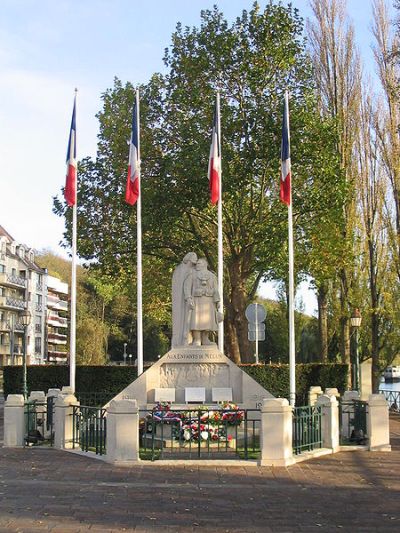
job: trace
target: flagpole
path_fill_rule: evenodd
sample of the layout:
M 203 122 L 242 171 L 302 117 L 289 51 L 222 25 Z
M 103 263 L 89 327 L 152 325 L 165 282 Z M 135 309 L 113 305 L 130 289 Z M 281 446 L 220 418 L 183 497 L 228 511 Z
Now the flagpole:
M 72 214 L 72 251 L 71 274 L 71 310 L 70 333 L 70 386 L 74 394 L 75 392 L 76 370 L 76 267 L 77 245 L 77 184 L 78 172 L 76 166 L 76 194 Z M 75 115 L 76 111 L 77 89 L 75 89 Z
M 289 263 L 289 293 L 288 297 L 289 309 L 289 371 L 290 375 L 289 386 L 289 393 L 290 405 L 294 407 L 296 402 L 295 360 L 295 337 L 294 314 L 294 259 L 293 236 L 292 196 L 292 188 L 290 185 L 290 195 L 288 209 L 288 241 Z M 289 112 L 288 91 L 285 91 L 285 109 L 289 141 L 290 144 Z
M 223 288 L 223 242 L 222 219 L 222 165 L 221 142 L 220 106 L 220 92 L 217 90 L 217 106 L 218 128 L 218 138 L 219 148 L 218 146 L 221 162 L 218 207 L 218 281 L 218 290 L 220 298 L 218 305 L 218 310 L 222 317 L 223 316 L 224 310 L 223 299 L 224 295 Z M 224 353 L 224 324 L 222 319 L 218 324 L 218 347 L 220 352 Z
M 138 143 L 137 149 L 138 151 L 137 157 L 139 162 L 138 177 L 138 188 L 139 192 L 137 202 L 137 368 L 138 376 L 143 373 L 143 326 L 142 303 L 142 236 L 141 213 L 141 177 L 140 154 L 140 123 L 139 100 L 139 88 L 136 91 L 136 113 L 138 137 L 137 141 Z

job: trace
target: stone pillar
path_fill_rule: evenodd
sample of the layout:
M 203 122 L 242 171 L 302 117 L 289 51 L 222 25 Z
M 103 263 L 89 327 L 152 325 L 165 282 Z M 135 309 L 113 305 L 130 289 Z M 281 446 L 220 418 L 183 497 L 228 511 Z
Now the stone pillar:
M 136 400 L 123 399 L 125 400 L 112 400 L 107 410 L 106 456 L 106 461 L 114 463 L 134 463 L 139 461 L 139 412 Z
M 332 449 L 334 454 L 339 448 L 339 405 L 336 396 L 324 394 L 324 395 L 319 396 L 316 405 L 321 407 L 321 412 L 322 418 L 321 422 L 322 438 L 322 447 Z
M 324 394 L 330 396 L 335 396 L 336 398 L 340 398 L 340 394 L 337 388 L 325 388 L 325 390 Z
M 35 401 L 39 403 L 45 403 L 46 399 L 45 393 L 42 391 L 31 391 L 31 392 L 28 398 L 28 401 L 31 402 Z
M 260 464 L 263 466 L 286 466 L 294 463 L 292 443 L 292 423 L 293 413 L 287 399 L 279 398 L 265 399 L 264 398 L 261 411 L 261 459 Z
M 54 444 L 55 448 L 63 449 L 72 447 L 73 427 L 73 405 L 80 405 L 75 396 L 71 394 L 67 395 L 60 394 L 56 399 L 54 413 Z
M 17 394 L 9 394 L 4 405 L 4 447 L 23 447 L 25 438 L 25 427 L 24 404 L 24 399 L 23 395 Z
M 371 394 L 368 401 L 367 422 L 367 435 L 369 439 L 369 451 L 391 451 L 389 432 L 389 413 L 388 404 L 383 394 Z
M 320 386 L 312 386 L 309 388 L 308 397 L 308 404 L 311 406 L 315 405 L 316 402 L 319 395 L 323 394 L 322 389 Z

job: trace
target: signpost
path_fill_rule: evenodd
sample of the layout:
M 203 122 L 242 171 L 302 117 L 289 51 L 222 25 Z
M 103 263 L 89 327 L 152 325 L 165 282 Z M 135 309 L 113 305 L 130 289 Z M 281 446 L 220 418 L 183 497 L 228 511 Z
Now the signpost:
M 262 341 L 265 340 L 265 326 L 264 321 L 266 317 L 266 312 L 263 304 L 253 303 L 246 308 L 245 315 L 248 321 L 248 340 L 251 341 L 256 342 L 256 364 L 260 363 L 259 362 L 258 347 L 258 341 Z

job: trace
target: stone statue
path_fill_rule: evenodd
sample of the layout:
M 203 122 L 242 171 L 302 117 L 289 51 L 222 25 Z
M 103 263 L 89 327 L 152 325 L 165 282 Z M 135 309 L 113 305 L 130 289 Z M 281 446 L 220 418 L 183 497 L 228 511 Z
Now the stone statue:
M 172 280 L 172 328 L 173 332 L 172 339 L 172 348 L 191 344 L 192 338 L 189 327 L 189 323 L 191 311 L 184 297 L 184 291 L 183 289 L 185 280 L 192 271 L 197 261 L 197 255 L 193 252 L 189 252 L 183 259 L 182 263 L 175 268 Z
M 188 326 L 193 339 L 192 346 L 209 345 L 215 344 L 209 338 L 209 332 L 214 332 L 218 331 L 218 321 L 222 320 L 217 311 L 217 305 L 220 299 L 218 289 L 217 278 L 214 273 L 208 270 L 207 266 L 207 262 L 205 258 L 199 258 L 194 268 L 189 271 L 184 280 L 183 288 L 184 298 L 187 307 L 189 311 L 187 318 Z

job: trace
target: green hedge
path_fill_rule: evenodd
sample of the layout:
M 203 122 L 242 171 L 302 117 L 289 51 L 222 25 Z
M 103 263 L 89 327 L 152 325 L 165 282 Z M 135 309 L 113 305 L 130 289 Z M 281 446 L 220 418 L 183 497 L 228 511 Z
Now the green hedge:
M 308 364 L 296 364 L 296 403 L 304 406 L 307 402 L 308 387 L 318 385 L 324 389 L 328 387 L 336 387 L 341 394 L 347 389 L 348 369 L 348 365 L 344 364 L 319 364 L 312 363 Z M 288 398 L 289 392 L 289 365 L 285 364 L 279 365 L 252 365 L 240 365 L 249 375 L 275 396 L 284 397 Z
M 129 366 L 78 366 L 76 370 L 76 389 L 78 393 L 96 394 L 108 401 L 136 378 L 136 368 Z M 307 401 L 307 393 L 310 386 L 319 384 L 323 389 L 327 387 L 337 387 L 342 394 L 347 387 L 348 366 L 343 364 L 296 364 L 296 388 L 298 405 L 304 405 Z M 241 368 L 275 396 L 288 397 L 289 391 L 289 365 L 240 365 Z M 27 378 L 29 391 L 36 390 L 46 391 L 50 388 L 59 388 L 69 383 L 69 366 L 63 366 L 49 365 L 47 366 L 28 366 Z M 14 366 L 4 367 L 4 391 L 5 395 L 22 392 L 22 367 Z
M 111 398 L 118 392 L 119 392 L 135 379 L 137 374 L 135 366 L 77 366 L 76 371 L 76 392 L 97 393 Z M 69 385 L 69 366 L 61 365 L 36 365 L 27 367 L 27 379 L 28 391 L 37 390 L 46 391 L 50 388 L 60 388 L 65 385 Z M 23 377 L 22 366 L 9 366 L 4 368 L 4 392 L 5 396 L 11 393 L 22 393 Z

